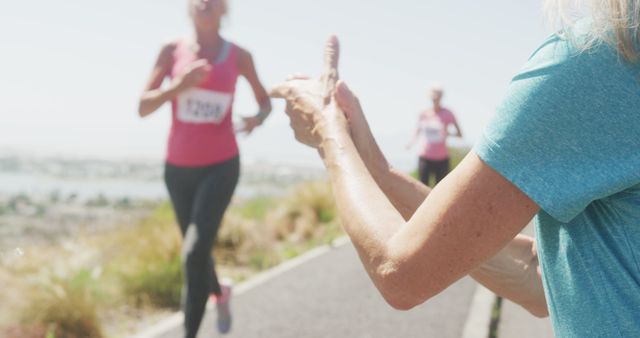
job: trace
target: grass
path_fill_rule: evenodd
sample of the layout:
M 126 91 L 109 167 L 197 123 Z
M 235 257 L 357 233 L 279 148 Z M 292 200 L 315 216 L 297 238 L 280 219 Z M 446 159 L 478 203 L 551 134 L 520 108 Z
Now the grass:
M 0 336 L 5 337 L 60 337 L 79 338 L 90 337 L 100 338 L 104 336 L 98 313 L 98 300 L 100 296 L 100 289 L 96 283 L 94 271 L 83 269 L 72 270 L 65 268 L 61 262 L 70 262 L 69 254 L 44 247 L 37 255 L 36 250 L 31 250 L 24 255 L 28 259 L 3 262 L 2 267 L 8 273 L 0 277 L 0 282 L 11 293 L 5 292 L 2 301 L 2 306 L 13 310 L 8 318 L 2 318 Z
M 274 266 L 317 245 L 330 242 L 344 233 L 335 219 L 336 212 L 331 190 L 325 182 L 302 184 L 285 197 L 273 200 L 261 197 L 245 202 L 240 206 L 229 210 L 225 216 L 217 241 L 215 253 L 217 263 L 246 268 L 239 270 L 236 279 L 243 279 L 247 277 L 247 272 L 252 273 Z
M 41 337 L 98 338 L 114 335 L 114 329 L 107 328 L 127 318 L 132 310 L 136 313 L 167 309 L 174 311 L 179 307 L 182 285 L 181 240 L 170 203 L 159 204 L 147 217 L 118 227 L 113 232 L 88 238 L 78 238 L 73 242 L 83 250 L 68 252 L 56 247 L 40 247 L 28 253 L 16 264 L 0 261 L 0 285 L 13 292 L 0 293 L 0 337 Z M 344 234 L 337 220 L 337 213 L 330 185 L 325 182 L 300 184 L 281 199 L 261 196 L 233 205 L 226 213 L 213 251 L 219 274 L 241 281 L 260 271 L 274 266 L 319 245 L 327 244 Z M 451 150 L 452 166 L 457 165 L 467 151 Z M 87 256 L 80 261 L 76 256 Z
M 175 224 L 173 213 L 169 204 L 165 203 L 156 208 L 153 214 L 139 222 L 137 226 L 127 229 L 118 231 L 108 238 L 102 239 L 101 247 L 109 248 L 105 251 L 110 257 L 106 266 L 106 278 L 118 285 L 119 295 L 129 303 L 139 307 L 147 306 L 177 309 L 180 301 L 180 295 L 182 284 L 182 273 L 180 255 L 180 236 L 178 228 Z
M 266 196 L 260 196 L 251 199 L 244 203 L 236 209 L 237 211 L 243 218 L 248 219 L 263 220 L 268 210 L 274 207 L 274 199 L 270 197 Z
M 97 305 L 95 291 L 92 285 L 92 279 L 88 271 L 80 271 L 68 279 L 55 278 L 43 284 L 37 289 L 33 289 L 29 296 L 29 303 L 22 311 L 22 318 L 21 322 L 47 328 L 47 335 L 55 337 L 80 338 L 98 338 L 103 337 L 102 325 L 98 317 Z
M 126 318 L 128 313 L 144 313 L 161 309 L 176 310 L 179 306 L 182 286 L 181 241 L 171 206 L 164 202 L 145 218 L 119 226 L 112 232 L 88 238 L 74 238 L 74 246 L 83 248 L 68 252 L 57 247 L 39 247 L 27 252 L 19 264 L 7 264 L 0 262 L 0 284 L 12 290 L 13 295 L 5 293 L 0 296 L 0 304 L 8 310 L 0 311 L 0 337 L 41 337 L 98 338 L 122 334 L 104 326 L 124 326 L 118 323 Z M 336 211 L 329 185 L 325 182 L 302 184 L 283 198 L 258 197 L 234 205 L 227 211 L 216 244 L 214 253 L 219 273 L 239 281 L 300 254 L 315 246 L 330 242 L 343 234 L 335 219 Z M 7 317 L 9 307 L 14 309 L 15 317 Z M 78 256 L 87 256 L 81 260 L 74 259 Z

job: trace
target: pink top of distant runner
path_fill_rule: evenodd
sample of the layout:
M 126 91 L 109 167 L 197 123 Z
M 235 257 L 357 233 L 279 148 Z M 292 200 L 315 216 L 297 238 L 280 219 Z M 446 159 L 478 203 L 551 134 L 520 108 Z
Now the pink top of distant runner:
M 420 157 L 430 160 L 443 160 L 449 157 L 446 141 L 448 134 L 448 127 L 455 122 L 455 117 L 448 109 L 441 109 L 434 115 L 432 110 L 428 110 L 421 113 L 419 119 L 421 147 Z
M 239 73 L 236 62 L 238 51 L 238 47 L 231 43 L 225 41 L 221 55 L 213 66 L 209 75 L 199 86 L 184 91 L 172 101 L 172 123 L 168 141 L 166 161 L 172 165 L 191 167 L 204 166 L 219 163 L 230 159 L 238 155 L 238 148 L 232 122 L 232 108 L 237 80 Z M 184 72 L 185 67 L 198 58 L 192 50 L 188 41 L 182 40 L 177 43 L 173 56 L 174 61 L 170 76 L 174 78 Z

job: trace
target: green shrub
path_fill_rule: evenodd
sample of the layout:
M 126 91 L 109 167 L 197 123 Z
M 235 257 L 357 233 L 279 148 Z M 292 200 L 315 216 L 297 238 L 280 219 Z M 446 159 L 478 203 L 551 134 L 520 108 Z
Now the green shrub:
M 25 327 L 48 327 L 48 336 L 74 338 L 98 338 L 103 337 L 102 329 L 97 310 L 95 282 L 87 271 L 82 270 L 67 279 L 55 277 L 39 282 L 31 287 L 32 292 L 26 294 L 26 306 L 21 312 L 21 321 Z
M 107 266 L 108 274 L 118 281 L 124 298 L 130 300 L 137 306 L 152 306 L 166 308 L 178 308 L 180 303 L 180 296 L 182 285 L 182 274 L 180 254 L 180 233 L 169 204 L 165 203 L 156 209 L 152 215 L 144 219 L 136 226 L 130 229 L 122 230 L 115 236 L 103 245 L 110 247 L 116 253 Z
M 466 155 L 470 152 L 470 148 L 449 148 L 450 160 L 450 165 L 451 169 L 453 169 L 458 166 L 458 165 Z
M 251 199 L 241 205 L 242 206 L 237 207 L 239 213 L 243 218 L 248 219 L 259 220 L 263 220 L 265 215 L 269 209 L 274 208 L 274 199 L 269 197 L 264 196 L 260 196 Z
M 176 255 L 167 259 L 158 257 L 155 259 L 151 256 L 143 258 L 134 258 L 135 262 L 131 264 L 127 270 L 122 273 L 121 280 L 123 291 L 126 296 L 133 300 L 135 305 L 140 306 L 148 305 L 163 308 L 173 308 L 175 309 L 179 307 L 182 284 L 182 272 L 180 256 Z

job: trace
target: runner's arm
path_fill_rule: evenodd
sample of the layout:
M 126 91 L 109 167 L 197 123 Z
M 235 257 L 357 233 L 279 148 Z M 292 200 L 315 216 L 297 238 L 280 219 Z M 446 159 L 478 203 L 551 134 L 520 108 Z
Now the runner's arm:
M 249 52 L 241 48 L 240 47 L 238 58 L 238 67 L 241 75 L 246 78 L 250 85 L 254 94 L 255 99 L 259 106 L 259 112 L 257 116 L 260 120 L 261 124 L 271 112 L 272 110 L 271 100 L 259 79 L 252 56 Z
M 455 136 L 462 138 L 463 137 L 461 129 L 457 121 L 454 116 L 453 120 L 452 124 L 453 124 L 456 130 L 456 132 Z
M 164 104 L 174 98 L 179 93 L 179 87 L 177 82 L 173 82 L 168 88 L 164 89 L 160 88 L 165 78 L 169 73 L 172 65 L 173 53 L 175 49 L 175 43 L 168 43 L 161 50 L 158 57 L 146 86 L 140 98 L 138 110 L 140 117 L 144 117 L 154 112 Z
M 408 149 L 412 148 L 416 141 L 418 140 L 421 129 L 420 126 L 418 126 L 415 131 L 410 141 L 407 143 L 406 148 L 407 149 Z
M 447 135 L 452 136 L 454 136 L 462 138 L 462 132 L 457 120 L 455 116 L 452 112 L 448 111 L 448 116 L 446 124 L 446 131 Z M 450 127 L 452 124 L 455 128 L 455 133 L 451 133 L 450 131 Z

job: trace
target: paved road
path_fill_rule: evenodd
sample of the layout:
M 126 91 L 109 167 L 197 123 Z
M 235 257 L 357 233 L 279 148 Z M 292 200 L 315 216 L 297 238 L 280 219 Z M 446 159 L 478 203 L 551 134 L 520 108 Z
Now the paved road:
M 387 305 L 375 289 L 364 271 L 352 246 L 348 244 L 332 250 L 276 277 L 234 298 L 233 307 L 235 321 L 233 331 L 224 337 L 266 337 L 289 338 L 318 337 L 359 337 L 402 338 L 419 337 L 460 338 L 476 285 L 471 279 L 465 278 L 428 302 L 408 312 L 395 311 Z M 217 337 L 214 310 L 206 314 L 199 337 Z M 178 338 L 182 336 L 181 328 L 177 328 L 160 337 L 165 338 Z

